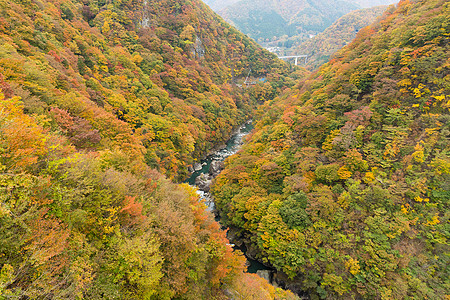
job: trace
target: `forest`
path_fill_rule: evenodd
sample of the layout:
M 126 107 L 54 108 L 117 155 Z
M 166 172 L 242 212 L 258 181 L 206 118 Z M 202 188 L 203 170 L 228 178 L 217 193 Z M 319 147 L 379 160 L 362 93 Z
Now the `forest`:
M 245 259 L 240 251 L 234 251 L 220 226 L 206 210 L 192 187 L 176 183 L 186 178 L 188 167 L 226 140 L 236 127 L 249 118 L 256 106 L 279 92 L 291 73 L 290 67 L 224 22 L 199 1 L 114 1 L 0 0 L 0 299 L 226 299 L 240 295 L 247 299 L 296 299 L 293 294 L 274 287 L 255 275 L 245 273 Z M 250 70 L 252 77 L 268 79 L 261 86 L 242 89 L 235 87 Z
M 302 41 L 306 39 L 309 34 L 316 34 L 324 30 L 340 17 L 360 7 L 351 1 L 331 0 L 315 0 L 311 1 L 303 0 L 284 0 L 276 1 L 254 0 L 241 0 L 226 7 L 220 13 L 226 20 L 235 25 L 238 29 L 247 34 L 261 44 L 265 42 L 278 42 L 282 37 L 289 38 L 295 41 Z
M 310 39 L 314 36 L 320 34 L 325 30 L 329 30 L 337 20 L 347 14 L 366 8 L 364 13 L 360 12 L 365 18 L 359 21 L 357 15 L 349 16 L 345 20 L 341 20 L 348 28 L 355 27 L 359 29 L 368 25 L 374 21 L 373 12 L 369 11 L 376 6 L 394 4 L 399 1 L 391 0 L 265 0 L 226 0 L 222 1 L 204 0 L 207 4 L 228 22 L 255 40 L 266 49 L 278 47 L 279 56 L 292 55 L 294 51 L 304 43 L 308 43 L 307 47 L 308 52 L 315 43 L 320 44 L 320 41 Z M 339 44 L 340 48 L 333 48 L 337 51 L 353 39 L 355 35 L 339 34 L 333 37 L 329 37 L 333 46 Z M 326 63 L 327 59 L 322 59 L 320 64 Z M 323 47 L 322 44 L 316 47 Z M 339 31 L 339 27 L 334 29 Z M 320 66 L 318 61 L 316 66 Z
M 313 73 L 283 62 L 216 15 L 201 0 L 96 0 L 0 0 L 0 299 L 280 299 L 299 299 L 298 295 L 247 272 L 246 258 L 227 237 L 236 236 L 261 262 L 288 278 L 287 286 L 297 286 L 312 299 L 448 299 L 450 292 L 449 278 L 450 118 L 450 4 L 443 0 L 404 0 L 388 9 L 375 23 L 360 30 L 355 39 Z M 226 160 L 225 168 L 211 186 L 220 219 L 220 225 L 192 187 L 184 183 L 191 167 L 223 144 L 240 125 L 251 118 L 256 126 L 240 152 Z
M 337 53 L 331 61 L 278 97 L 263 104 L 258 110 L 256 129 L 241 152 L 227 160 L 225 169 L 214 182 L 213 193 L 223 221 L 259 260 L 281 271 L 310 293 L 310 299 L 449 299 L 449 281 L 450 117 L 450 3 L 441 0 L 411 1 L 405 0 L 390 9 L 375 23 L 360 30 L 354 41 Z

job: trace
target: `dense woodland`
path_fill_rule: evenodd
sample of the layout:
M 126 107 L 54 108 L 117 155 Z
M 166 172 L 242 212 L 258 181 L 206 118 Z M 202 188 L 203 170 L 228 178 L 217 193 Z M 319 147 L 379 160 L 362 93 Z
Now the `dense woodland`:
M 120 160 L 135 159 L 143 153 L 146 163 L 172 178 L 181 179 L 186 175 L 186 166 L 200 158 L 216 145 L 225 141 L 236 126 L 248 117 L 256 103 L 277 92 L 287 67 L 246 37 L 219 19 L 199 1 L 155 1 L 144 8 L 141 1 L 115 1 L 110 4 L 95 2 L 17 2 L 2 0 L 0 69 L 6 82 L 10 82 L 13 94 L 21 97 L 28 114 L 45 114 L 52 119 L 51 126 L 68 135 L 78 149 L 112 150 L 111 154 Z M 263 90 L 242 94 L 231 87 L 233 81 L 247 74 L 251 68 L 253 76 L 272 76 L 276 79 Z M 77 124 L 85 123 L 79 128 L 70 127 L 72 118 L 78 118 Z M 98 130 L 97 134 L 87 132 Z
M 376 299 L 447 299 L 449 292 L 448 202 L 450 197 L 449 125 L 450 93 L 450 5 L 444 0 L 406 0 L 388 10 L 378 22 L 360 31 L 355 40 L 311 76 L 304 70 L 291 68 L 219 18 L 200 0 L 110 1 L 68 0 L 0 0 L 0 299 L 298 299 L 293 293 L 274 287 L 256 275 L 245 273 L 245 257 L 231 247 L 225 233 L 200 201 L 193 187 L 180 183 L 188 174 L 188 167 L 227 140 L 236 127 L 249 118 L 255 118 L 256 129 L 241 152 L 227 160 L 226 168 L 212 186 L 223 223 L 264 263 L 274 268 L 315 299 L 359 298 Z M 248 75 L 259 84 L 249 86 L 241 85 Z
M 0 299 L 226 299 L 232 297 L 251 299 L 295 299 L 293 294 L 275 288 L 259 277 L 245 273 L 245 260 L 241 253 L 233 251 L 224 232 L 205 209 L 192 187 L 172 183 L 184 178 L 190 165 L 227 139 L 236 126 L 248 119 L 257 104 L 276 95 L 286 83 L 287 65 L 221 20 L 200 1 L 104 1 L 0 0 Z M 234 85 L 247 75 L 250 68 L 252 78 L 265 77 L 265 84 L 243 90 Z
M 260 108 L 255 131 L 241 152 L 227 160 L 226 168 L 216 180 L 213 190 L 223 220 L 260 260 L 282 271 L 309 292 L 311 299 L 449 299 L 449 270 L 450 128 L 450 2 L 442 0 L 405 0 L 387 11 L 380 20 L 359 32 L 356 39 L 316 72 L 276 99 L 267 102 Z

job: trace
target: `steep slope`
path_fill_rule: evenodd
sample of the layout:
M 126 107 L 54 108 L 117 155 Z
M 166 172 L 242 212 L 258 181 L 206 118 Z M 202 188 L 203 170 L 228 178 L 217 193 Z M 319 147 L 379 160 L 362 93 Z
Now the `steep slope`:
M 207 153 L 216 145 L 226 140 L 237 125 L 246 119 L 259 99 L 251 98 L 231 85 L 251 69 L 254 77 L 266 77 L 270 83 L 272 75 L 279 80 L 286 67 L 271 54 L 263 50 L 248 38 L 226 24 L 200 1 L 154 1 L 145 5 L 139 1 L 102 4 L 95 2 L 69 2 L 65 3 L 40 1 L 25 3 L 2 0 L 0 71 L 11 84 L 15 94 L 22 96 L 27 113 L 51 116 L 63 132 L 71 137 L 79 149 L 112 150 L 124 160 L 140 156 L 146 163 L 173 178 L 182 179 L 186 174 L 186 166 Z M 65 127 L 66 118 L 79 118 L 100 135 L 78 136 L 84 134 L 77 129 Z
M 199 1 L 144 1 L 112 2 L 40 0 L 0 0 L 0 299 L 227 299 L 241 294 L 250 299 L 295 299 L 293 295 L 273 287 L 259 277 L 243 273 L 245 259 L 230 246 L 226 236 L 189 186 L 174 184 L 159 172 L 165 173 L 173 179 L 183 177 L 187 165 L 227 138 L 235 126 L 247 118 L 255 105 L 277 92 L 286 65 L 216 17 L 214 13 Z M 269 81 L 263 85 L 247 89 L 246 95 L 234 84 L 250 67 L 254 77 L 263 76 Z M 273 81 L 268 72 L 277 78 Z
M 373 23 L 377 17 L 381 16 L 387 8 L 386 6 L 377 6 L 379 7 L 368 8 L 351 12 L 340 18 L 323 32 L 301 44 L 293 50 L 293 55 L 308 55 L 308 59 L 306 67 L 309 69 L 315 69 L 317 68 L 329 60 L 330 56 L 352 41 L 356 36 L 357 32 L 363 28 Z
M 275 288 L 257 276 L 243 273 L 245 258 L 233 251 L 221 228 L 206 211 L 192 187 L 175 185 L 150 168 L 141 165 L 138 174 L 111 168 L 108 159 L 100 155 L 79 153 L 67 138 L 50 133 L 32 118 L 23 113 L 23 105 L 18 97 L 6 98 L 0 92 L 0 241 L 0 299 L 228 299 L 231 294 L 250 295 L 249 299 L 297 299 L 291 294 Z M 5 93 L 11 93 L 11 87 L 0 78 L 0 86 Z
M 213 190 L 223 220 L 239 235 L 247 241 L 247 248 L 261 260 L 286 273 L 295 284 L 310 292 L 312 299 L 447 299 L 449 294 L 449 255 L 450 145 L 449 141 L 450 123 L 450 4 L 442 0 L 412 1 L 400 1 L 397 8 L 390 8 L 378 22 L 360 31 L 355 40 L 309 78 L 276 100 L 268 102 L 261 109 L 255 132 L 243 150 L 226 162 L 226 168 L 216 180 Z

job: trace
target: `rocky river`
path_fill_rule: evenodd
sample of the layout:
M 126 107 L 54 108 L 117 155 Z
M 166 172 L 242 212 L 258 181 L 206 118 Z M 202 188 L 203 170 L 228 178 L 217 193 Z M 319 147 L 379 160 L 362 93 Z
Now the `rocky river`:
M 236 153 L 242 147 L 244 137 L 252 131 L 254 127 L 251 120 L 239 127 L 225 145 L 210 155 L 200 162 L 196 163 L 191 170 L 192 174 L 186 182 L 197 188 L 197 192 L 206 205 L 209 211 L 215 212 L 214 200 L 209 192 L 212 181 L 224 169 L 224 160 L 228 157 Z M 228 237 L 232 243 L 235 243 L 234 247 L 242 251 L 246 256 L 248 264 L 248 273 L 255 273 L 264 278 L 276 286 L 280 286 L 289 289 L 301 297 L 301 299 L 308 299 L 307 295 L 303 292 L 298 284 L 289 280 L 286 275 L 260 263 L 252 258 L 252 253 L 256 249 L 251 250 L 246 248 L 245 241 L 237 240 L 233 237 L 233 230 L 229 230 Z M 216 219 L 220 224 L 220 219 L 216 213 Z
M 214 211 L 214 203 L 209 192 L 212 181 L 222 170 L 224 166 L 224 160 L 228 157 L 236 153 L 240 148 L 242 146 L 244 137 L 250 133 L 253 128 L 252 121 L 250 120 L 240 126 L 223 147 L 213 153 L 200 162 L 195 163 L 191 170 L 192 174 L 186 182 L 197 187 L 198 191 L 197 192 L 207 205 L 210 211 Z
M 210 211 L 214 212 L 215 208 L 213 199 L 209 192 L 212 181 L 222 170 L 224 166 L 224 160 L 228 157 L 236 153 L 242 147 L 244 137 L 250 133 L 253 128 L 252 121 L 248 121 L 241 126 L 232 136 L 223 147 L 216 151 L 201 162 L 194 164 L 193 168 L 193 172 L 189 179 L 185 182 L 197 187 L 197 192 L 205 203 Z M 248 272 L 253 273 L 257 273 L 269 280 L 270 272 L 271 270 L 257 261 L 247 257 L 248 263 Z M 245 245 L 238 248 L 245 253 Z M 220 218 L 216 220 L 220 222 Z

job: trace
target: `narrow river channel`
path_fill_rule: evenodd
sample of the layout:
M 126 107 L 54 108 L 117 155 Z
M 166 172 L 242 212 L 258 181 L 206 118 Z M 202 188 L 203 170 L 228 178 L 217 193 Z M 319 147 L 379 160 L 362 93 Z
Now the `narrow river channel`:
M 223 148 L 219 149 L 196 165 L 194 171 L 186 182 L 193 186 L 195 186 L 198 188 L 198 192 L 201 197 L 207 205 L 210 211 L 214 210 L 214 203 L 209 192 L 204 189 L 198 185 L 198 178 L 202 176 L 214 173 L 211 169 L 211 164 L 221 163 L 228 157 L 236 153 L 242 146 L 244 137 L 249 134 L 254 127 L 253 126 L 252 121 L 248 121 L 241 126 L 231 137 L 226 143 Z
M 244 137 L 252 131 L 254 127 L 251 121 L 248 121 L 239 128 L 231 137 L 223 148 L 215 152 L 202 161 L 197 166 L 196 170 L 186 182 L 198 188 L 197 192 L 208 207 L 208 211 L 214 211 L 214 202 L 207 188 L 202 188 L 201 183 L 199 186 L 199 177 L 204 176 L 206 181 L 206 176 L 213 177 L 209 174 L 214 173 L 210 168 L 220 162 L 221 163 L 228 157 L 236 153 L 242 147 Z M 248 273 L 256 273 L 260 270 L 270 270 L 269 268 L 254 260 L 247 258 L 248 264 Z M 245 253 L 244 249 L 237 248 Z M 220 219 L 216 220 L 220 223 Z
M 244 137 L 250 133 L 254 127 L 251 121 L 248 121 L 239 128 L 231 137 L 224 146 L 194 166 L 195 170 L 186 182 L 191 185 L 197 187 L 197 192 L 205 203 L 209 211 L 215 212 L 214 200 L 209 192 L 209 187 L 213 178 L 220 174 L 223 162 L 226 158 L 238 152 L 242 145 Z M 257 261 L 250 258 L 246 255 L 248 266 L 247 272 L 252 273 L 256 273 L 276 286 L 289 289 L 298 295 L 302 299 L 309 299 L 308 294 L 303 291 L 297 283 L 291 284 L 285 274 L 270 268 Z M 244 243 L 239 243 L 243 247 L 234 246 L 234 248 L 240 250 L 245 254 L 247 250 Z M 220 219 L 216 213 L 216 220 L 220 223 Z

